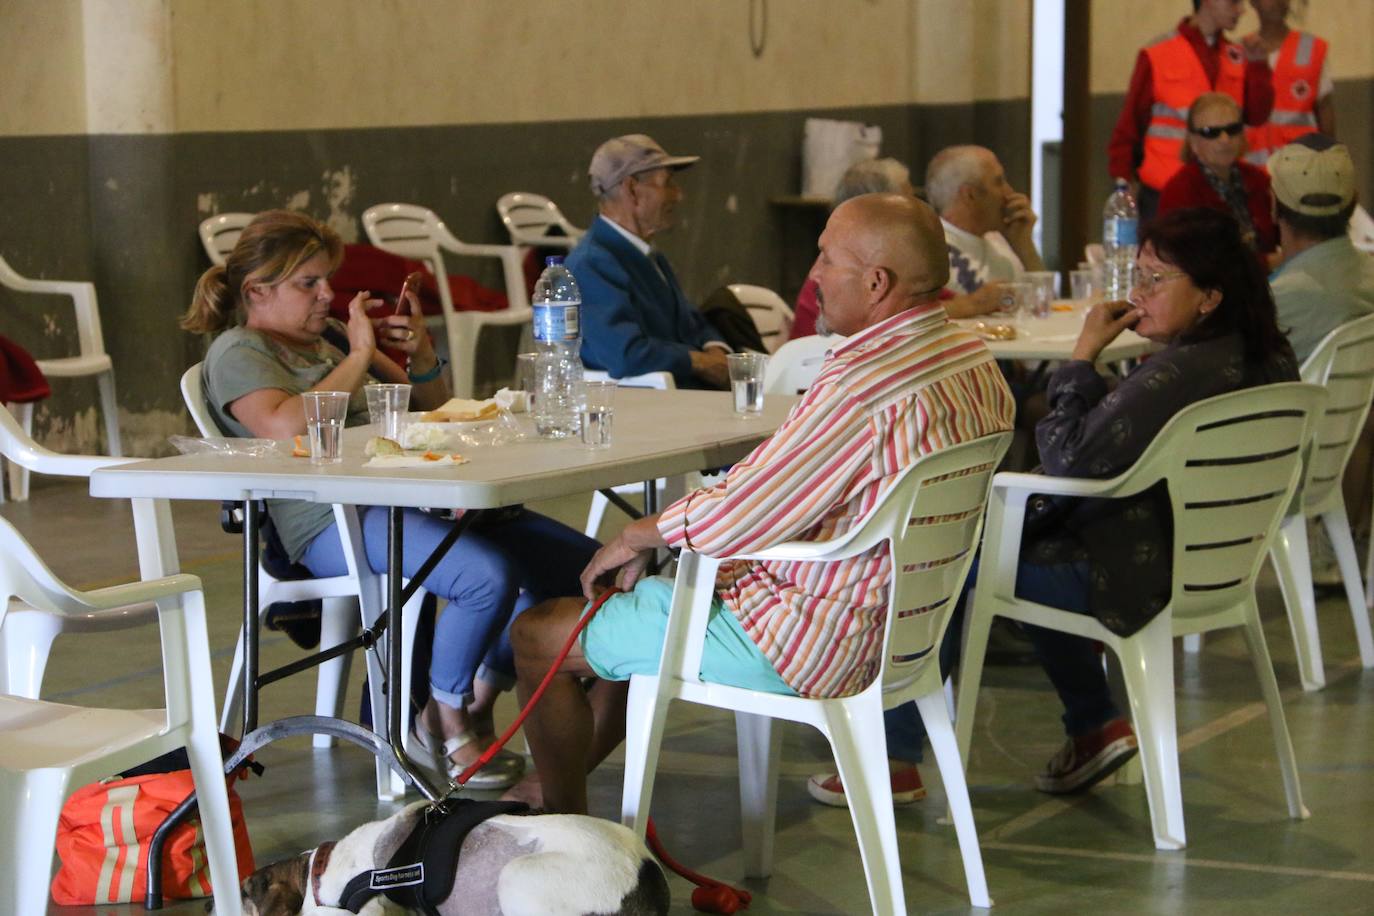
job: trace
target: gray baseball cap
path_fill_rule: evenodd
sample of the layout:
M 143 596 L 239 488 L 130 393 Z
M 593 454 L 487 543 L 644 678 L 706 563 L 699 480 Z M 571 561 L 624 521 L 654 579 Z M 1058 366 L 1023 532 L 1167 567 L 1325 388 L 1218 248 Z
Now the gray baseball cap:
M 600 197 L 618 185 L 627 177 L 660 168 L 681 169 L 691 166 L 699 160 L 699 156 L 671 156 L 652 138 L 643 134 L 632 134 L 613 138 L 603 143 L 593 154 L 588 171 L 592 191 Z

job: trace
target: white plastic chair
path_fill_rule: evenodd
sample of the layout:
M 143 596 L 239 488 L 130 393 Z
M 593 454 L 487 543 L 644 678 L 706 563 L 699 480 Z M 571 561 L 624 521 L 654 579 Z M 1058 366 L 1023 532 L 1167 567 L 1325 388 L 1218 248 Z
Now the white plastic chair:
M 453 393 L 455 397 L 470 398 L 474 393 L 476 356 L 482 328 L 492 326 L 520 326 L 532 320 L 524 277 L 520 249 L 513 245 L 467 244 L 457 239 L 433 211 L 417 205 L 390 203 L 367 208 L 362 219 L 364 229 L 372 244 L 393 254 L 425 262 L 435 275 L 442 304 Z M 502 264 L 508 309 L 494 312 L 456 310 L 448 286 L 443 250 L 460 255 L 498 258 Z
M 111 610 L 89 615 L 54 615 L 32 608 L 15 598 L 9 599 L 6 625 L 0 632 L 0 691 L 37 700 L 52 644 L 60 633 L 88 633 L 121 628 L 155 619 L 155 608 L 147 603 L 115 611 Z M 0 407 L 0 455 L 33 473 L 86 478 L 96 469 L 126 463 L 136 459 L 57 454 L 35 443 L 23 430 L 8 411 Z M 138 499 L 132 501 L 135 535 L 142 578 L 151 579 L 177 572 L 177 557 L 169 507 L 165 501 Z
M 213 264 L 224 267 L 228 255 L 234 248 L 242 231 L 253 220 L 255 213 L 231 212 L 209 217 L 199 224 L 198 234 L 204 250 Z
M 107 614 L 122 623 L 130 606 L 154 603 L 160 629 L 166 709 L 112 709 L 72 706 L 4 693 L 0 700 L 0 809 L 5 812 L 0 828 L 0 913 L 39 914 L 47 910 L 48 885 L 60 809 L 67 796 L 82 786 L 184 746 L 190 758 L 214 892 L 216 913 L 239 914 L 240 897 L 229 807 L 214 716 L 213 689 L 201 580 L 185 574 L 80 592 L 59 581 L 7 520 L 0 519 L 0 598 L 15 598 L 43 613 L 89 621 Z M 0 605 L 0 629 L 7 622 L 6 605 Z
M 723 559 L 681 551 L 659 674 L 630 678 L 622 821 L 643 836 L 648 817 L 655 770 L 669 702 L 675 699 L 736 711 L 746 874 L 767 877 L 771 864 L 780 733 L 771 727 L 773 717 L 806 723 L 822 731 L 830 742 L 845 789 L 857 835 L 873 912 L 885 915 L 906 913 L 885 746 L 882 710 L 914 699 L 926 724 L 951 807 L 972 905 L 991 906 L 971 808 L 944 696 L 936 651 L 977 545 L 990 479 L 1012 437 L 1004 432 L 955 446 L 922 458 L 903 473 L 869 515 L 842 536 L 826 542 L 790 542 L 749 557 L 758 560 L 826 562 L 848 558 L 887 542 L 893 570 L 880 675 L 865 689 L 849 698 L 805 699 L 705 683 L 699 677 L 705 630 L 718 567 Z
M 371 571 L 363 546 L 359 514 L 354 506 L 335 504 L 333 510 L 348 569 L 347 575 L 286 580 L 277 578 L 260 561 L 258 573 L 258 603 L 260 620 L 275 603 L 321 600 L 321 647 L 333 647 L 356 636 L 359 625 L 372 626 L 384 612 L 384 577 Z M 350 652 L 318 665 L 315 715 L 340 718 L 351 664 Z M 244 642 L 240 631 L 231 665 L 220 720 L 220 730 L 233 735 L 240 728 L 244 670 Z M 202 385 L 202 363 L 197 363 L 182 374 L 180 385 L 183 399 L 200 433 L 207 437 L 223 437 L 205 403 Z M 368 681 L 375 733 L 387 737 L 387 703 L 383 688 L 386 680 L 382 664 L 387 634 L 375 652 L 367 652 Z M 411 656 L 420 607 L 425 593 L 420 589 L 407 605 L 404 613 L 402 690 L 408 690 L 412 661 Z M 377 788 L 379 800 L 392 800 L 404 796 L 404 781 L 379 758 L 377 762 Z M 312 739 L 314 747 L 327 748 L 334 742 L 330 736 L 317 734 Z
M 1324 386 L 1331 397 L 1316 423 L 1297 500 L 1268 551 L 1279 579 L 1293 633 L 1302 686 L 1310 691 L 1324 687 L 1325 679 L 1308 549 L 1307 524 L 1312 517 L 1321 519 L 1339 564 L 1363 667 L 1374 668 L 1374 645 L 1357 556 L 1342 492 L 1342 476 L 1364 425 L 1374 393 L 1374 315 L 1344 324 L 1329 333 L 1302 366 L 1302 380 Z
M 112 361 L 105 351 L 94 285 L 88 282 L 36 280 L 21 276 L 0 256 L 0 285 L 20 292 L 63 295 L 70 297 L 74 306 L 78 339 L 78 355 L 35 360 L 39 368 L 47 378 L 96 376 L 109 454 L 116 457 L 123 455 Z M 27 500 L 28 494 L 28 470 L 11 462 L 9 466 L 10 496 L 17 501 Z M 8 405 L 26 435 L 32 435 L 33 403 Z
M 499 198 L 496 205 L 500 217 L 510 236 L 512 244 L 527 247 L 558 247 L 572 249 L 586 231 L 571 224 L 557 206 L 545 196 L 528 192 L 510 192 Z M 552 232 L 556 227 L 562 234 Z
M 792 310 L 776 292 L 765 287 L 747 284 L 730 284 L 728 288 L 749 313 L 769 353 L 777 351 L 787 340 L 794 316 Z
M 616 379 L 618 386 L 628 388 L 644 388 L 660 390 L 675 390 L 676 386 L 672 374 L 664 370 Z M 596 538 L 610 501 L 600 490 L 593 492 L 584 532 L 589 537 Z M 660 506 L 666 505 L 686 493 L 686 480 L 681 476 L 671 478 L 663 478 L 656 481 Z M 631 494 L 642 492 L 642 484 L 623 484 L 612 488 L 616 494 Z M 601 370 L 584 370 L 584 377 L 588 380 L 608 380 L 612 378 L 608 372 Z
M 796 395 L 808 389 L 818 375 L 827 352 L 847 339 L 839 335 L 809 335 L 784 342 L 768 359 L 765 372 L 764 389 L 766 394 L 779 394 Z
M 1235 392 L 1195 403 L 1174 416 L 1132 468 L 1107 481 L 1002 472 L 994 478 L 980 569 L 968 622 L 959 682 L 956 720 L 961 754 L 967 761 L 988 634 L 993 617 L 1002 616 L 1105 643 L 1120 659 L 1139 745 L 1156 848 L 1170 851 L 1186 846 L 1179 772 L 1175 712 L 1172 638 L 1188 634 L 1241 626 L 1266 701 L 1291 817 L 1305 818 L 1295 759 L 1255 597 L 1255 579 L 1300 477 L 1303 445 L 1327 395 L 1319 386 L 1290 382 Z M 1092 617 L 1032 603 L 1014 595 L 1026 503 L 1031 494 L 1074 497 L 1119 498 L 1137 494 L 1165 479 L 1173 513 L 1172 592 L 1168 606 L 1153 620 L 1129 638 L 1116 635 Z

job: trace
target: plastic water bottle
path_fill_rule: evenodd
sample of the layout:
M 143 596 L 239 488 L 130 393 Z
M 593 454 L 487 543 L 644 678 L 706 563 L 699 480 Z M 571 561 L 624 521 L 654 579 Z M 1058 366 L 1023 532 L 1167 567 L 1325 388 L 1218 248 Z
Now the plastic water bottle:
M 533 411 L 538 435 L 549 438 L 563 438 L 577 434 L 579 427 L 578 395 L 583 377 L 583 368 L 580 361 L 581 331 L 581 295 L 573 275 L 563 265 L 563 257 L 550 256 L 535 286 L 532 302 L 534 347 L 540 355 L 537 361 Z
M 1105 257 L 1104 272 L 1104 299 L 1108 301 L 1125 300 L 1130 292 L 1132 271 L 1137 241 L 1138 219 L 1138 210 L 1125 179 L 1118 178 L 1113 192 L 1107 199 L 1103 212 L 1103 245 Z

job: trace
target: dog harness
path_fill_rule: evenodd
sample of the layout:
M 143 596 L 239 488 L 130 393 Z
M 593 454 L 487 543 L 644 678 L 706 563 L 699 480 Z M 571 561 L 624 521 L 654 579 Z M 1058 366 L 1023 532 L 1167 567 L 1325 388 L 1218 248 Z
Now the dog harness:
M 381 895 L 406 908 L 431 916 L 439 916 L 437 907 L 449 897 L 455 880 L 461 846 L 467 835 L 482 822 L 497 815 L 527 813 L 530 807 L 522 802 L 450 799 L 425 809 L 419 821 L 383 868 L 372 869 L 356 875 L 345 885 L 338 906 L 357 914 L 375 896 Z M 320 899 L 320 880 L 326 868 L 334 843 L 323 844 L 312 853 L 309 870 L 311 890 L 316 906 L 326 906 Z

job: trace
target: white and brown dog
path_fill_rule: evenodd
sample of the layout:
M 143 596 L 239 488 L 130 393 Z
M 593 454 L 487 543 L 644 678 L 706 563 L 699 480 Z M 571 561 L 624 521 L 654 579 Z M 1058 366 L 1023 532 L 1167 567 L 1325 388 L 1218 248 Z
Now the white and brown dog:
M 642 842 L 628 828 L 602 819 L 573 815 L 500 814 L 480 821 L 461 840 L 450 887 L 446 877 L 437 878 L 448 891 L 427 909 L 442 916 L 659 916 L 668 912 L 669 892 L 663 873 Z M 427 911 L 391 900 L 380 889 L 424 881 L 424 867 L 417 877 L 409 852 L 398 852 L 412 835 L 426 829 L 426 802 L 416 802 L 386 820 L 362 825 L 340 840 L 262 868 L 242 882 L 244 916 L 280 916 L 357 913 L 370 916 Z M 443 867 L 430 867 L 432 881 Z

